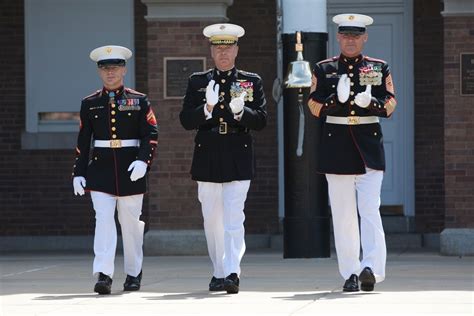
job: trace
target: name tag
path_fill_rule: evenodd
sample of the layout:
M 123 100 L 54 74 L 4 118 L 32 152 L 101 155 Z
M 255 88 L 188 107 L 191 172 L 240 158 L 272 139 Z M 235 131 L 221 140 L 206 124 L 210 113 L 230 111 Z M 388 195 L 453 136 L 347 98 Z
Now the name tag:
M 335 73 L 326 74 L 326 78 L 337 78 L 339 77 L 337 73 L 333 72 Z
M 101 105 L 102 106 L 94 106 L 89 108 L 89 110 L 101 109 L 105 107 Z

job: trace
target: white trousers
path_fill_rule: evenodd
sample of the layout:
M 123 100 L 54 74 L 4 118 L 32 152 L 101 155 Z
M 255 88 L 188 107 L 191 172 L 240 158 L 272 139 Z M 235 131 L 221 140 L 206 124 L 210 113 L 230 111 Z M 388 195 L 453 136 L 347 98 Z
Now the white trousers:
M 370 267 L 374 273 L 377 282 L 383 281 L 385 277 L 386 251 L 385 237 L 379 210 L 383 172 L 371 169 L 366 169 L 366 173 L 359 175 L 344 175 L 326 174 L 331 207 L 336 250 L 340 274 L 347 280 L 351 274 L 359 274 L 364 267 Z M 358 211 L 360 218 L 360 236 L 359 234 Z M 362 245 L 362 262 L 360 258 L 360 249 Z
M 124 272 L 129 275 L 136 276 L 140 273 L 142 267 L 143 257 L 143 248 L 144 222 L 139 220 L 142 210 L 143 194 L 120 197 L 101 192 L 91 191 L 91 196 L 95 213 L 96 223 L 94 241 L 94 252 L 95 256 L 93 266 L 93 272 L 94 276 L 101 272 L 113 278 L 114 270 L 114 263 L 117 240 L 117 231 L 114 217 L 116 208 L 117 210 L 122 233 L 124 260 Z
M 250 185 L 250 180 L 226 182 L 224 183 L 198 182 L 198 198 L 201 203 L 204 222 L 204 227 L 207 243 L 209 255 L 212 262 L 214 270 L 213 275 L 217 278 L 224 278 L 232 273 L 241 274 L 240 263 L 246 248 L 244 237 L 245 233 L 244 224 L 245 217 L 244 212 L 244 205 Z

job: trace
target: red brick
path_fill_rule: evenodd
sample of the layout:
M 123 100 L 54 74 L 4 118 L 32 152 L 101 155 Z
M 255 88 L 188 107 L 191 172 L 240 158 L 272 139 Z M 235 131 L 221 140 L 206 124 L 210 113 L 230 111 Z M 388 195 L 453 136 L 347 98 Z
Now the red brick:
M 474 97 L 461 97 L 459 88 L 460 84 L 459 71 L 459 56 L 461 52 L 474 52 L 474 37 L 470 31 L 474 29 L 474 22 L 470 16 L 444 17 L 444 37 L 449 40 L 444 43 L 444 57 L 445 79 L 444 88 L 446 92 L 444 98 L 445 107 L 444 111 L 445 119 L 445 167 L 444 171 L 446 176 L 445 189 L 445 212 L 446 220 L 444 225 L 448 228 L 474 228 L 472 212 L 474 205 L 474 162 L 472 162 L 474 135 L 468 132 L 474 128 L 474 112 L 472 108 Z
M 414 1 L 414 20 L 415 82 L 415 166 L 415 201 L 416 223 L 417 230 L 421 232 L 439 232 L 443 229 L 444 215 L 444 136 L 442 125 L 444 125 L 443 48 L 443 32 L 443 19 L 440 13 L 442 8 L 440 3 L 434 3 L 428 0 Z

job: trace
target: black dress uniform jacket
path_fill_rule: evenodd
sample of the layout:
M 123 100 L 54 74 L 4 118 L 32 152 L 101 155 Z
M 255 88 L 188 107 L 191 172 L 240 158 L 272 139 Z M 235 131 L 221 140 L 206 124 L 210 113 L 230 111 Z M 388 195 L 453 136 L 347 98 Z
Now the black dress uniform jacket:
M 156 120 L 146 95 L 128 88 L 121 88 L 115 91 L 99 90 L 82 100 L 80 115 L 81 124 L 76 149 L 76 161 L 73 172 L 73 176 L 82 176 L 86 178 L 86 190 L 103 192 L 118 196 L 141 194 L 146 192 L 146 176 L 134 182 L 130 180 L 131 171 L 127 171 L 129 166 L 134 160 L 141 160 L 148 164 L 148 169 L 153 159 L 157 144 L 158 131 Z M 113 140 L 140 139 L 139 147 L 105 148 L 101 147 L 93 148 L 90 156 L 91 141 L 98 140 Z
M 184 128 L 188 130 L 197 129 L 191 172 L 193 180 L 209 182 L 222 183 L 237 180 L 252 180 L 255 173 L 255 166 L 253 150 L 253 141 L 249 130 L 262 130 L 266 125 L 266 101 L 260 77 L 256 74 L 234 69 L 223 72 L 216 69 L 211 69 L 205 72 L 195 73 L 190 76 L 180 115 L 180 121 Z M 206 120 L 204 109 L 206 103 L 206 87 L 212 78 L 219 86 L 219 102 L 214 106 L 211 119 Z M 237 97 L 244 91 L 248 92 L 245 98 L 244 112 L 240 121 L 234 119 L 234 114 L 230 111 L 229 103 L 233 97 Z
M 382 130 L 379 123 L 363 124 L 357 124 L 357 117 L 375 116 L 380 117 L 389 117 L 394 111 L 396 104 L 392 79 L 388 64 L 382 60 L 360 55 L 354 58 L 350 58 L 340 55 L 317 63 L 314 68 L 312 86 L 308 104 L 313 115 L 326 121 L 327 116 L 347 117 L 354 125 L 345 125 L 324 123 L 319 154 L 318 171 L 322 173 L 339 174 L 364 174 L 366 167 L 378 170 L 385 170 L 385 161 Z M 347 74 L 351 82 L 351 93 L 346 103 L 341 104 L 337 97 L 337 84 L 342 74 Z M 361 108 L 355 104 L 354 99 L 357 94 L 366 91 L 366 84 L 371 84 L 372 100 L 367 108 Z

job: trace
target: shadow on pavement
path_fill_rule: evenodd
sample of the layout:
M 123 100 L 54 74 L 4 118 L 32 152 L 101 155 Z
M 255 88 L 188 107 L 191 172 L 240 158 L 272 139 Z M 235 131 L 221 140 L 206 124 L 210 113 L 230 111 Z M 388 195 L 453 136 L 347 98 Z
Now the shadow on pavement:
M 178 293 L 174 294 L 166 294 L 158 296 L 147 296 L 143 297 L 144 299 L 153 300 L 196 300 L 214 298 L 218 298 L 224 296 L 231 295 L 224 292 L 214 292 L 212 293 L 208 291 L 203 291 L 199 292 Z
M 51 300 L 62 300 L 77 299 L 90 298 L 94 298 L 98 299 L 110 297 L 117 297 L 122 296 L 128 294 L 128 292 L 119 292 L 113 293 L 106 295 L 100 295 L 96 293 L 90 294 L 92 293 L 82 294 L 77 294 L 55 295 L 49 295 L 39 296 L 32 299 L 35 300 L 42 300 L 46 301 Z
M 382 293 L 374 292 L 351 292 L 353 293 L 338 291 L 329 291 L 325 292 L 315 293 L 295 294 L 290 296 L 273 296 L 272 298 L 276 299 L 289 300 L 294 300 L 309 301 L 326 300 L 346 298 L 355 298 L 364 295 L 378 295 Z

